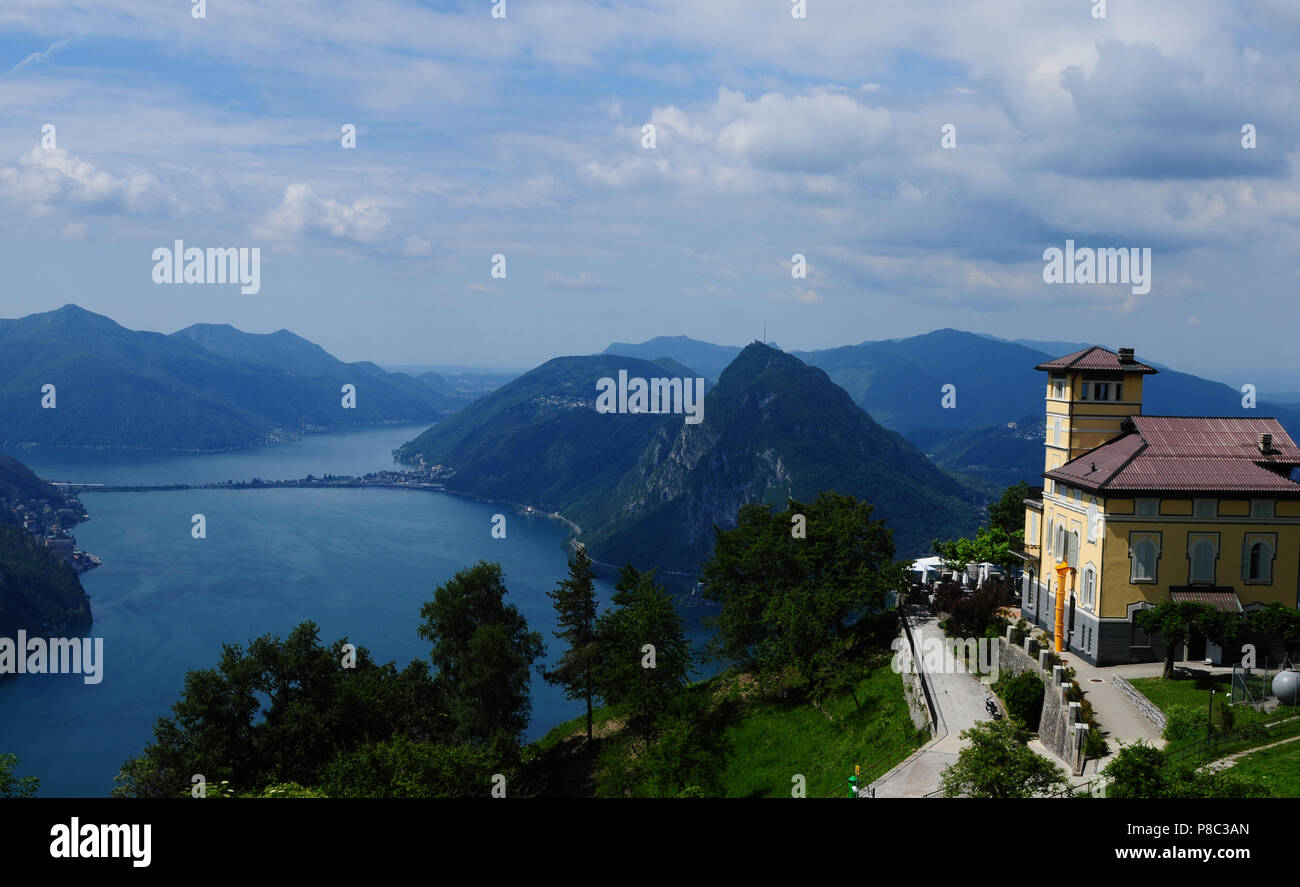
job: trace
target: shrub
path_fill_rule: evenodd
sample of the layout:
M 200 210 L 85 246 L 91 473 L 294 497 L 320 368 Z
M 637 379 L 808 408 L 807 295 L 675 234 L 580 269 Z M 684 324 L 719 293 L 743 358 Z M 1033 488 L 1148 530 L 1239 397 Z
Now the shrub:
M 1204 728 L 1204 713 L 1196 708 L 1183 705 L 1172 705 L 1166 711 L 1166 724 L 1163 734 L 1165 739 L 1174 742 L 1185 742 L 1200 738 Z
M 1085 739 L 1084 750 L 1085 756 L 1091 758 L 1101 758 L 1109 752 L 1108 745 L 1099 729 L 1094 724 L 1090 724 L 1090 728 Z
M 1003 699 L 1010 715 L 1032 730 L 1036 730 L 1040 721 L 1045 689 L 1043 681 L 1031 672 L 1025 672 L 999 682 L 998 695 Z

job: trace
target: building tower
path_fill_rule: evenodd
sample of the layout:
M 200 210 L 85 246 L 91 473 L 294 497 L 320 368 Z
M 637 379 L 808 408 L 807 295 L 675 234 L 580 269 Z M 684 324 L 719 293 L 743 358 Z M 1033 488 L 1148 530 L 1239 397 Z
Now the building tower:
M 1130 416 L 1141 414 L 1143 377 L 1159 371 L 1135 360 L 1133 348 L 1120 348 L 1118 352 L 1095 346 L 1038 365 L 1034 368 L 1048 373 L 1046 401 L 1046 447 L 1044 471 L 1050 471 L 1119 435 L 1123 421 Z

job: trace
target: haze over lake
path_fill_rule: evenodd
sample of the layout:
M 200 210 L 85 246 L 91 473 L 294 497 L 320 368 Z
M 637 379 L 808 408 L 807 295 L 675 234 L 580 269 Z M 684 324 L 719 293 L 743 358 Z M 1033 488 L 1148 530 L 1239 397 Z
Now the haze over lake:
M 512 602 L 545 637 L 548 663 L 560 653 L 548 591 L 566 574 L 565 529 L 555 521 L 517 516 L 507 508 L 446 494 L 388 489 L 266 489 L 84 494 L 91 520 L 75 528 L 79 547 L 103 557 L 104 565 L 82 576 L 96 620 L 83 634 L 104 639 L 103 682 L 86 686 L 80 676 L 25 676 L 0 684 L 0 749 L 20 756 L 20 774 L 40 777 L 42 796 L 107 796 L 122 762 L 151 741 L 153 725 L 179 697 L 187 669 L 215 667 L 223 643 L 244 643 L 267 632 L 284 636 L 300 621 L 314 620 L 326 645 L 341 636 L 369 649 L 377 662 L 428 659 L 429 644 L 416 636 L 420 605 L 451 575 L 481 559 L 501 562 Z M 298 442 L 208 455 L 53 449 L 5 449 L 46 479 L 117 484 L 168 484 L 364 473 L 394 467 L 390 450 L 424 430 L 421 425 L 312 436 Z M 584 708 L 534 676 L 531 740 Z M 699 609 L 686 609 L 688 633 L 696 644 L 703 639 Z M 192 539 L 190 517 L 199 512 L 207 517 L 207 539 Z M 507 539 L 491 539 L 491 515 L 507 514 Z M 611 584 L 597 583 L 602 606 L 608 602 Z

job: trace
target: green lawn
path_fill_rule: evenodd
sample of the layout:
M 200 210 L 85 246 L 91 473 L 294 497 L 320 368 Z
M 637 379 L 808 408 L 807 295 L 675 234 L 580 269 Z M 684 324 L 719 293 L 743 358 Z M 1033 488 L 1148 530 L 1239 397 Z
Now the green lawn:
M 1130 681 L 1134 686 L 1164 712 L 1168 712 L 1171 706 L 1185 706 L 1205 713 L 1208 717 L 1211 687 L 1215 690 L 1215 706 L 1224 705 L 1229 698 L 1231 676 L 1227 674 L 1213 675 L 1201 674 L 1191 677 L 1177 677 L 1167 680 L 1159 678 L 1135 678 Z M 1275 717 L 1275 713 L 1267 713 L 1246 705 L 1234 705 L 1232 711 L 1235 726 L 1243 726 L 1250 723 Z M 1206 730 L 1203 726 L 1193 739 L 1206 737 Z
M 848 796 L 847 786 L 841 789 L 857 763 L 863 767 L 863 785 L 908 755 L 911 750 L 897 748 L 915 734 L 901 676 L 892 671 L 887 660 L 871 669 L 855 688 L 860 711 L 849 692 L 832 699 L 823 707 L 835 718 L 831 721 L 810 705 L 783 705 L 770 701 L 746 704 L 742 715 L 727 730 L 733 751 L 725 766 L 729 797 L 791 797 L 792 777 L 801 773 L 806 779 L 808 797 Z
M 1255 752 L 1238 759 L 1231 772 L 1256 778 L 1267 784 L 1275 797 L 1300 798 L 1300 740 Z

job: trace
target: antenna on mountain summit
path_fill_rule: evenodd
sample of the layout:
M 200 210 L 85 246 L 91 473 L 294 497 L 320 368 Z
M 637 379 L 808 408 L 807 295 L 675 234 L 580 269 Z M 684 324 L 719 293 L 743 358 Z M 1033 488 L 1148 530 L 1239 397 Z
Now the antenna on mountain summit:
M 763 344 L 766 344 L 766 324 L 764 321 L 763 328 Z

